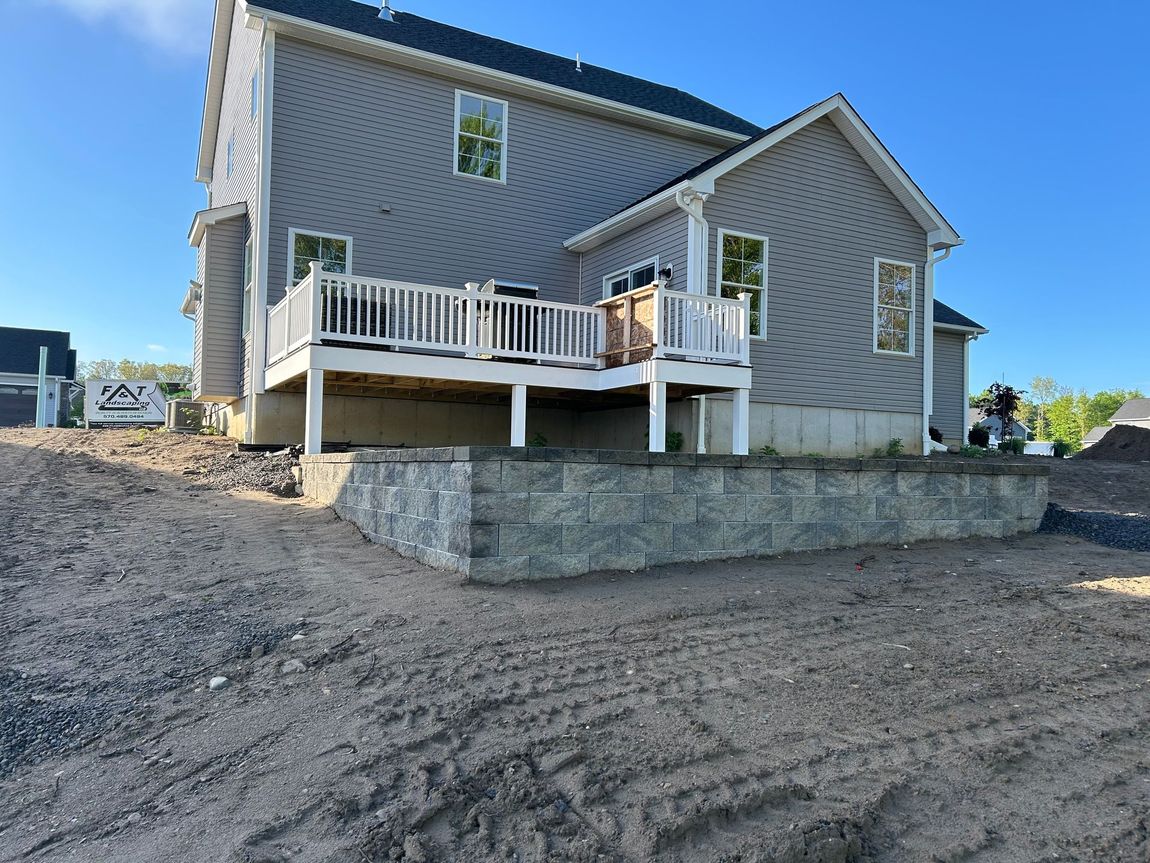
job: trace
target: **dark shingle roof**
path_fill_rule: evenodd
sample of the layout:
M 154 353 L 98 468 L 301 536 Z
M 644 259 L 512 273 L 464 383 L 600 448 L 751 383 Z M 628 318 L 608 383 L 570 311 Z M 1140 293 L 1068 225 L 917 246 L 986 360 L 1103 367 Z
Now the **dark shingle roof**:
M 378 19 L 378 8 L 355 0 L 254 0 L 250 5 L 418 50 L 481 66 L 688 121 L 743 135 L 755 135 L 760 127 L 682 91 L 586 63 L 577 71 L 574 59 L 554 55 L 447 25 L 404 12 L 394 12 L 392 23 Z
M 1101 440 L 1112 427 L 1113 426 L 1096 426 L 1089 431 L 1082 439 L 1082 443 L 1096 443 Z
M 66 332 L 0 327 L 0 373 L 38 375 L 39 365 L 39 348 L 44 345 L 49 348 L 47 374 L 71 380 L 75 377 L 76 354 L 70 347 L 70 334 Z
M 934 320 L 936 324 L 941 324 L 983 330 L 987 329 L 985 327 L 940 301 L 935 298 L 934 303 Z
M 1123 420 L 1134 420 L 1150 418 L 1150 398 L 1136 398 L 1126 401 L 1110 418 L 1112 422 Z

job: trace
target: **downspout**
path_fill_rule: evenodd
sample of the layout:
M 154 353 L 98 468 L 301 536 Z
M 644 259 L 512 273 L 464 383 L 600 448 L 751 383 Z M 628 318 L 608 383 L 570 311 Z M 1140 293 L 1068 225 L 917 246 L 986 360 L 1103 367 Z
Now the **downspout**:
M 707 293 L 706 283 L 709 270 L 709 226 L 703 214 L 703 204 L 708 196 L 692 191 L 690 192 L 691 202 L 687 202 L 687 195 L 683 189 L 676 192 L 675 201 L 679 208 L 688 214 L 692 227 L 688 237 L 688 292 L 703 294 Z M 695 396 L 697 411 L 696 452 L 705 454 L 707 450 L 706 437 L 706 395 Z
M 260 68 L 260 102 L 259 109 L 256 219 L 253 249 L 253 262 L 255 283 L 252 300 L 254 307 L 251 311 L 251 371 L 244 434 L 246 443 L 255 442 L 257 431 L 256 395 L 264 395 L 264 376 L 266 361 L 268 275 L 270 224 L 270 173 L 275 35 L 270 29 L 267 16 L 263 16 L 261 25 Z
M 945 247 L 941 255 L 935 256 L 929 248 L 925 266 L 924 305 L 923 389 L 922 416 L 922 455 L 930 455 L 932 449 L 929 431 L 929 421 L 933 408 L 934 325 L 933 311 L 934 293 L 934 266 L 948 258 L 952 247 Z

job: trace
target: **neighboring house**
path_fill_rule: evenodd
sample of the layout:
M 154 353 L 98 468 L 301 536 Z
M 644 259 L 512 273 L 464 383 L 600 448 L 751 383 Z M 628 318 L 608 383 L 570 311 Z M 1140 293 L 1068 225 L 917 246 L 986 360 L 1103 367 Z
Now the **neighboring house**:
M 934 306 L 934 345 L 933 398 L 930 425 L 940 430 L 945 444 L 963 445 L 967 443 L 967 433 L 972 423 L 967 421 L 969 398 L 969 344 L 988 332 L 985 327 L 935 299 Z
M 1102 438 L 1113 426 L 1107 425 L 1105 426 L 1097 426 L 1091 429 L 1082 440 L 1082 448 L 1085 449 L 1099 442 Z
M 681 91 L 355 0 L 217 0 L 196 178 L 207 186 L 209 208 L 196 215 L 190 235 L 199 266 L 181 310 L 194 320 L 194 396 L 219 403 L 223 431 L 251 442 L 303 442 L 310 453 L 324 440 L 369 444 L 520 444 L 538 436 L 557 446 L 664 449 L 668 431 L 681 432 L 688 448 L 743 453 L 768 444 L 782 451 L 854 456 L 901 437 L 908 450 L 926 452 L 932 415 L 956 438 L 968 341 L 986 330 L 946 307 L 936 320 L 933 267 L 963 241 L 840 93 L 765 129 Z
M 1138 426 L 1144 428 L 1150 428 L 1150 398 L 1136 398 L 1126 401 L 1110 418 L 1110 423 Z
M 1003 440 L 1001 418 L 997 416 L 982 417 L 980 409 L 975 408 L 968 408 L 968 429 L 976 425 L 986 428 L 995 439 Z M 1014 420 L 1012 424 L 1012 437 L 1028 440 L 1031 433 L 1031 430 L 1028 425 L 1019 420 Z
M 48 347 L 47 373 L 46 377 L 48 389 L 44 420 L 47 426 L 63 425 L 69 418 L 69 395 L 75 375 L 76 353 L 70 346 L 70 334 L 66 332 L 5 327 L 0 327 L 0 428 L 36 423 L 37 396 L 40 354 L 40 347 Z

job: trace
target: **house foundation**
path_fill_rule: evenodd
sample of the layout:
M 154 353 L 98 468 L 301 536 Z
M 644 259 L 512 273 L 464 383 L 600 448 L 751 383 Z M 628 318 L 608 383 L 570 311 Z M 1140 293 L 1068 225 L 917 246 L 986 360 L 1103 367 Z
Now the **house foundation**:
M 460 447 L 425 449 L 400 449 L 303 456 L 303 491 L 358 526 L 369 539 L 429 565 L 461 573 L 469 581 L 492 583 L 559 578 L 603 570 L 637 570 L 664 564 L 771 555 L 792 551 L 1010 535 L 1036 530 L 1047 503 L 1048 467 L 926 460 L 791 458 L 524 447 Z

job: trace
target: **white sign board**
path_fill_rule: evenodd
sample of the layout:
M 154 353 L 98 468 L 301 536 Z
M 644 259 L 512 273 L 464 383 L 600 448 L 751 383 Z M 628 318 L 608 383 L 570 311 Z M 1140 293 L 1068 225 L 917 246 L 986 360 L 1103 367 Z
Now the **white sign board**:
M 163 425 L 165 421 L 166 394 L 158 381 L 87 380 L 85 384 L 85 417 L 88 427 L 123 425 Z

